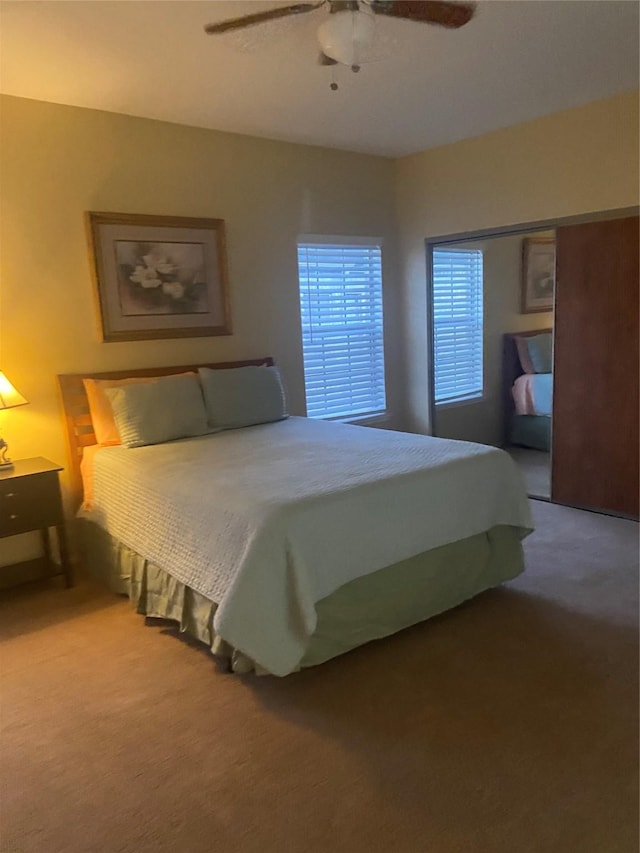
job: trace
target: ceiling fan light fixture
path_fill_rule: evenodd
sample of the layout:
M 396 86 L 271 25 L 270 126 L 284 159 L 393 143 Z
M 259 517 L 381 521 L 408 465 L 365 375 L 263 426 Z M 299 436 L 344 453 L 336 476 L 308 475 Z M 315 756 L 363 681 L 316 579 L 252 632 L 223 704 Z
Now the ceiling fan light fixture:
M 373 14 L 362 11 L 342 10 L 330 14 L 327 20 L 318 27 L 317 35 L 322 53 L 340 63 L 349 66 L 359 66 L 363 63 L 367 50 L 371 48 L 375 35 L 375 22 Z

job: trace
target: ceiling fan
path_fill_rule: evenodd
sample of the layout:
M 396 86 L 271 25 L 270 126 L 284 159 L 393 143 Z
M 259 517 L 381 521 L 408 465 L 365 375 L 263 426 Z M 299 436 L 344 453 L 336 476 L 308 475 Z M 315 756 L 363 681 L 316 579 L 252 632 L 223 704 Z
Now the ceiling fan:
M 316 0 L 316 2 L 303 2 L 250 14 L 220 22 L 205 25 L 204 29 L 207 34 L 221 34 L 273 20 L 303 14 L 327 7 L 330 15 L 318 28 L 318 40 L 320 44 L 320 64 L 325 65 L 347 64 L 354 72 L 360 69 L 361 58 L 374 40 L 376 15 L 422 23 L 433 24 L 453 29 L 461 27 L 470 21 L 475 11 L 475 2 L 448 2 L 444 0 Z M 338 88 L 335 80 L 331 85 L 332 90 Z

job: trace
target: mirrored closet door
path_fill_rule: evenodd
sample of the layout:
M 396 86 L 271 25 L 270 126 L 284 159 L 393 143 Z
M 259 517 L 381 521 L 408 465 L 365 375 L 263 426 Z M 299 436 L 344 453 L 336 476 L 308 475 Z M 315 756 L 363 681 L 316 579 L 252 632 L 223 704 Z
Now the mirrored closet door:
M 432 274 L 431 305 L 434 394 L 432 410 L 435 436 L 505 447 L 521 469 L 529 494 L 546 499 L 551 497 L 552 342 L 555 258 L 555 231 L 547 230 L 520 234 L 512 234 L 432 246 L 431 268 Z
M 529 495 L 569 505 L 637 518 L 639 514 L 639 272 L 639 216 L 607 217 L 605 213 L 599 221 L 562 226 L 552 230 L 449 241 L 428 247 L 430 327 L 432 348 L 432 423 L 435 436 L 501 446 L 510 453 L 521 469 Z

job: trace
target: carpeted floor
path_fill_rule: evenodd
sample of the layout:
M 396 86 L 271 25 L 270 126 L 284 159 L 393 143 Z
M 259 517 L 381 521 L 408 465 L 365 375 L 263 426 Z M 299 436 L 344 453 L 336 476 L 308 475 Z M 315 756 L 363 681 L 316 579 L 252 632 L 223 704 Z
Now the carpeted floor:
M 637 853 L 637 778 L 638 681 L 637 616 L 637 524 L 534 501 L 537 530 L 527 541 L 528 570 L 521 578 L 432 621 L 287 679 L 230 676 L 219 670 L 210 655 L 158 627 L 150 627 L 123 601 L 86 582 L 69 591 L 22 589 L 5 598 L 0 607 L 2 670 L 2 852 L 20 853 L 383 853 Z
M 551 495 L 551 454 L 544 451 L 521 447 L 509 447 L 508 452 L 517 464 L 523 476 L 528 494 L 533 497 L 550 499 Z

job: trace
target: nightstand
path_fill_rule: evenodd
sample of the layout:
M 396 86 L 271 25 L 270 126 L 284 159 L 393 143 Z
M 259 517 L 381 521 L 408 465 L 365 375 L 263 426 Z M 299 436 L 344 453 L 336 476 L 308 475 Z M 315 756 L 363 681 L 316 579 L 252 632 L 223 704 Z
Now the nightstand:
M 72 574 L 69 558 L 58 473 L 63 468 L 41 457 L 16 461 L 10 469 L 0 469 L 0 539 L 23 533 L 40 530 L 45 557 L 33 562 L 41 563 L 46 577 L 64 576 L 66 587 L 72 586 Z M 61 565 L 57 565 L 52 559 L 50 533 L 52 527 L 56 527 Z M 24 564 L 20 563 L 0 568 L 0 574 L 6 569 L 15 569 Z

